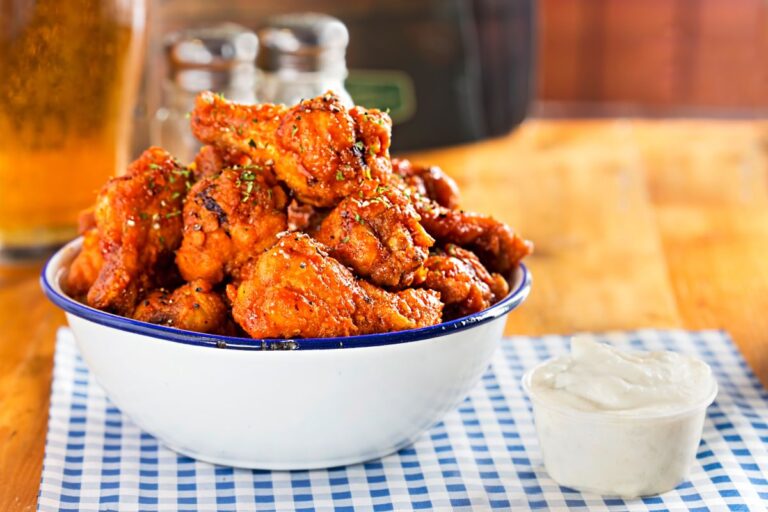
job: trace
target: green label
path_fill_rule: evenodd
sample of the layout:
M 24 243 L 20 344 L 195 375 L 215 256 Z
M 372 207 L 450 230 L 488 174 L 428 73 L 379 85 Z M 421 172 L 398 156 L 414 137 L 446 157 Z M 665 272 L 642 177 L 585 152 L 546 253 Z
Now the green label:
M 369 108 L 377 108 L 384 111 L 388 111 L 394 123 L 401 123 L 412 118 L 416 110 L 416 103 L 413 82 L 409 75 L 399 70 L 355 70 L 350 71 L 345 83 L 346 89 L 356 104 Z

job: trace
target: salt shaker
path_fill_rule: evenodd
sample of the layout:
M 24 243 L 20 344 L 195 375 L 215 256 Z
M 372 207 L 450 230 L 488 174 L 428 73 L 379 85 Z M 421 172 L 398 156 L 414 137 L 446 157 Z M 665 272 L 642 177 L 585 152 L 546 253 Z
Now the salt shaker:
M 201 144 L 195 139 L 190 130 L 188 116 L 194 105 L 195 96 L 202 91 L 211 90 L 221 94 L 228 99 L 241 103 L 252 104 L 256 99 L 254 94 L 256 75 L 255 61 L 258 50 L 258 40 L 255 33 L 236 24 L 227 23 L 209 27 L 183 30 L 169 35 L 164 42 L 169 73 L 163 85 L 163 105 L 155 114 L 151 127 L 151 144 L 162 146 L 184 163 L 192 161 Z
M 261 49 L 256 63 L 260 73 L 256 94 L 258 101 L 292 105 L 302 100 L 320 95 L 330 90 L 338 95 L 344 105 L 351 107 L 354 103 L 343 85 L 347 75 L 346 52 L 349 36 L 346 26 L 339 20 L 330 16 L 316 13 L 300 13 L 276 16 L 268 19 L 265 26 L 258 31 Z

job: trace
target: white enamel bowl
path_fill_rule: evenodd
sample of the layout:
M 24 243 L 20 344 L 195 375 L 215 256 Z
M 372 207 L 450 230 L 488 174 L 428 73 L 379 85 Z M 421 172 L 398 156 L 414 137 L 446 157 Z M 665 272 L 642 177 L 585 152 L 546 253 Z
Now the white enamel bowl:
M 485 371 L 501 337 L 507 314 L 527 298 L 532 278 L 522 264 L 513 277 L 511 294 L 489 309 L 467 317 L 427 328 L 391 333 L 340 338 L 281 340 L 260 340 L 202 334 L 141 322 L 96 310 L 67 297 L 60 288 L 59 279 L 81 247 L 80 238 L 66 245 L 49 260 L 40 279 L 45 294 L 64 310 L 83 358 L 114 404 L 142 428 L 174 450 L 197 459 L 232 466 L 277 470 L 318 468 L 356 463 L 383 456 L 406 446 L 463 400 Z

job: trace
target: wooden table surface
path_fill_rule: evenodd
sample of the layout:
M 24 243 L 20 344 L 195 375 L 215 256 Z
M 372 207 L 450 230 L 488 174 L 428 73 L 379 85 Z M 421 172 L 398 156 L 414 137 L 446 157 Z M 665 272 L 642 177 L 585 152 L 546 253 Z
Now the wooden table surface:
M 440 165 L 461 183 L 465 207 L 493 214 L 510 223 L 536 243 L 536 253 L 528 262 L 535 278 L 530 300 L 511 316 L 506 332 L 532 334 L 662 327 L 698 329 L 715 328 L 729 331 L 764 384 L 768 382 L 768 123 L 741 121 L 636 121 L 632 120 L 558 121 L 531 120 L 507 138 L 414 155 L 419 160 Z M 63 315 L 44 299 L 37 282 L 38 267 L 0 269 L 0 511 L 31 510 L 35 507 L 44 446 L 55 331 L 64 322 Z

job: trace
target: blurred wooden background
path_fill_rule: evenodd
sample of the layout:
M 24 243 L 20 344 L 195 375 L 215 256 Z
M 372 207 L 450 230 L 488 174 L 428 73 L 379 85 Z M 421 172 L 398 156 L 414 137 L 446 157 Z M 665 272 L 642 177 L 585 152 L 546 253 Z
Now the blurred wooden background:
M 552 116 L 615 115 L 670 116 L 768 116 L 768 0 L 538 0 L 538 39 L 537 113 Z M 151 0 L 150 51 L 158 58 L 148 64 L 150 74 L 162 58 L 160 43 L 163 34 L 181 27 L 227 20 L 254 27 L 270 13 L 303 10 L 312 10 L 350 16 L 374 16 L 376 11 L 406 11 L 444 2 L 477 2 L 491 6 L 496 2 L 520 2 L 528 0 L 266 0 L 256 2 L 246 0 Z
M 558 105 L 548 105 L 543 111 L 554 114 L 609 114 L 739 116 L 767 115 L 768 111 L 768 0 L 539 0 L 539 72 L 538 99 Z

